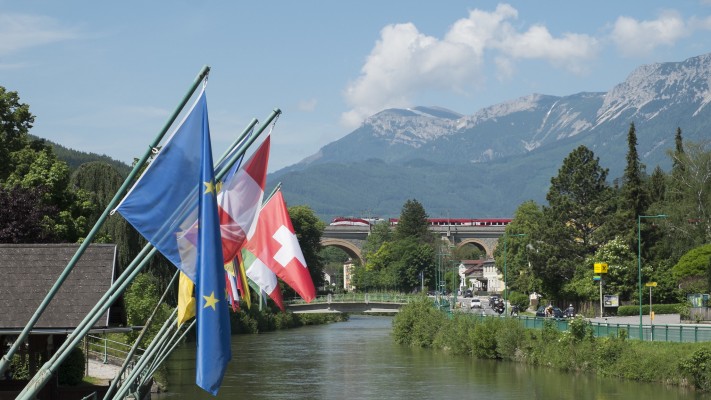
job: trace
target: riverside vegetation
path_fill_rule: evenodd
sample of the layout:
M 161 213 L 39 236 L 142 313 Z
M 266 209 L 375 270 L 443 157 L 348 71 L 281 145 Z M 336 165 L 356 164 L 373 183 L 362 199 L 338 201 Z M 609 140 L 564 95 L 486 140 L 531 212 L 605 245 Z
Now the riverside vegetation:
M 569 372 L 592 373 L 608 377 L 647 382 L 654 382 L 683 387 L 692 387 L 697 390 L 707 392 L 711 390 L 711 343 L 686 343 L 646 342 L 628 339 L 624 333 L 616 337 L 595 338 L 590 324 L 581 317 L 571 320 L 569 332 L 558 331 L 552 321 L 546 321 L 542 329 L 525 329 L 517 319 L 503 318 L 474 318 L 470 315 L 455 313 L 451 316 L 435 308 L 430 299 L 424 298 L 404 306 L 393 321 L 393 335 L 396 342 L 410 346 L 443 350 L 455 355 L 469 355 L 483 359 L 506 360 L 547 367 Z

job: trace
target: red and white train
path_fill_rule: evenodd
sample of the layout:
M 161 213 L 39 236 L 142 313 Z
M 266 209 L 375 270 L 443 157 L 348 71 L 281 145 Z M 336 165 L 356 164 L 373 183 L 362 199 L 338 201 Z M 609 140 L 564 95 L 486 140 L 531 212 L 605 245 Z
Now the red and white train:
M 457 218 L 428 218 L 428 224 L 431 226 L 506 226 L 513 220 L 506 218 L 487 218 L 479 219 Z M 376 223 L 385 222 L 385 220 L 381 218 L 367 218 L 345 217 L 335 217 L 330 224 L 331 225 L 368 226 Z M 387 222 L 392 226 L 398 225 L 398 218 L 390 218 Z

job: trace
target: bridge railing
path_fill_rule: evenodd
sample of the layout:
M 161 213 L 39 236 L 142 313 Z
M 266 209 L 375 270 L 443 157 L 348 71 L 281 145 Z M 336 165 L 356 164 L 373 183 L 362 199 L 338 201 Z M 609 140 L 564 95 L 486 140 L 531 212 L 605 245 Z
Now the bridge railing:
M 395 303 L 402 304 L 409 303 L 420 297 L 420 295 L 414 295 L 388 292 L 356 293 L 350 292 L 352 293 L 331 294 L 320 296 L 318 296 L 310 302 L 311 304 L 318 303 L 368 303 L 372 302 L 387 303 Z M 288 305 L 307 304 L 304 300 L 299 298 L 286 301 L 284 302 Z

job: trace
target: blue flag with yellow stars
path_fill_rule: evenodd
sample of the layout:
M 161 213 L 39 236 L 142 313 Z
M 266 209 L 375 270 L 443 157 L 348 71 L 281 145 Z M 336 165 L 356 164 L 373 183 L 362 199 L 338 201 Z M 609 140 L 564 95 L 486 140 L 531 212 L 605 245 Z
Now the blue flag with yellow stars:
M 200 180 L 202 189 L 199 197 L 198 218 L 197 260 L 196 267 L 197 279 L 195 283 L 197 288 L 196 306 L 197 330 L 196 384 L 213 395 L 217 395 L 228 363 L 231 359 L 229 315 L 225 297 L 224 263 L 222 253 L 221 236 L 216 198 L 217 192 L 215 182 L 206 103 L 202 103 L 205 108 L 202 120 L 202 151 Z

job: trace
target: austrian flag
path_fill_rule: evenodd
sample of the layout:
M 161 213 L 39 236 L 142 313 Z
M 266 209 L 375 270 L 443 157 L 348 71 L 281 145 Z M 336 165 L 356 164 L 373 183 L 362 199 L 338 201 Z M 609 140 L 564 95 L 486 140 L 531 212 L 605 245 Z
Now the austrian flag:
M 261 209 L 254 234 L 246 243 L 244 248 L 254 255 L 281 279 L 298 293 L 307 302 L 315 299 L 315 289 L 290 219 L 281 191 L 277 191 Z

